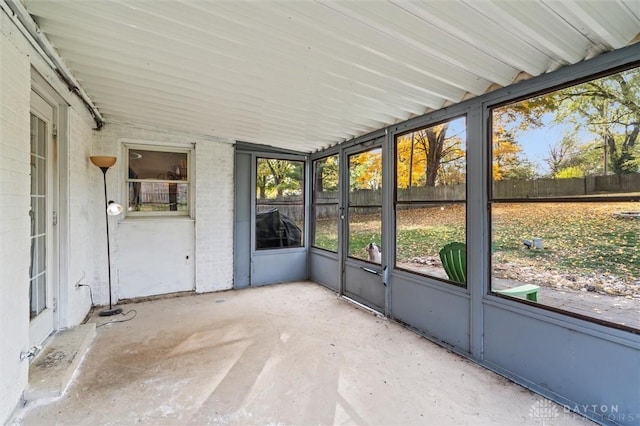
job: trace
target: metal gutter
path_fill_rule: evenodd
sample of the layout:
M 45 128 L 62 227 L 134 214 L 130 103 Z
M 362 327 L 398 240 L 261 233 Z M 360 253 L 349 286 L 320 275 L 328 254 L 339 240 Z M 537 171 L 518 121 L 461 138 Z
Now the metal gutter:
M 5 12 L 16 24 L 19 29 L 32 45 L 64 82 L 67 86 L 82 102 L 88 110 L 96 124 L 96 130 L 100 130 L 104 126 L 105 122 L 101 114 L 60 57 L 53 46 L 40 29 L 27 10 L 19 0 L 0 0 L 0 5 Z

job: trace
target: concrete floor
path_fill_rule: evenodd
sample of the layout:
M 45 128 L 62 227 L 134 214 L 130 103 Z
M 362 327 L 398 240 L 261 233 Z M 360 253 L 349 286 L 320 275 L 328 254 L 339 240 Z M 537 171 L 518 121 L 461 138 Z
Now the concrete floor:
M 218 293 L 180 297 L 123 305 L 124 311 L 136 310 L 134 320 L 100 326 L 106 322 L 126 317 L 93 317 L 89 320 L 98 324 L 97 335 L 63 397 L 47 404 L 33 402 L 19 413 L 14 422 L 23 425 L 63 424 L 120 425 L 137 423 L 150 425 L 221 424 L 321 424 L 422 425 L 469 424 L 488 425 L 592 424 L 586 419 L 564 411 L 561 407 L 429 341 L 392 321 L 375 315 L 344 300 L 319 285 L 304 282 Z

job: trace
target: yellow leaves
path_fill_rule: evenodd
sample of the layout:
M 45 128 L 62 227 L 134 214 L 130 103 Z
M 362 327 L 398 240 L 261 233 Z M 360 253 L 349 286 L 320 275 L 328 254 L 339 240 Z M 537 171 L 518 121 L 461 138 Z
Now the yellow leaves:
M 558 171 L 555 176 L 555 177 L 559 179 L 568 178 L 579 178 L 584 176 L 584 172 L 581 168 L 576 166 L 571 166 L 573 167 L 567 167 Z
M 403 189 L 410 187 L 429 185 L 449 185 L 464 182 L 465 166 L 464 162 L 465 154 L 463 147 L 464 142 L 459 135 L 446 135 L 450 128 L 450 122 L 441 124 L 417 130 L 413 132 L 399 136 L 396 140 L 396 180 L 398 188 Z M 457 128 L 453 130 L 463 134 L 463 130 Z M 433 181 L 436 175 L 438 180 Z
M 452 150 L 453 154 L 457 157 L 462 157 L 465 155 L 465 151 L 461 149 L 458 147 L 457 147 Z
M 492 172 L 493 180 L 497 180 L 495 181 L 501 180 L 503 176 L 499 165 L 498 164 L 494 162 L 492 165 Z
M 349 157 L 349 162 L 350 184 L 353 189 L 380 189 L 382 182 L 382 156 L 380 147 L 371 150 L 355 154 Z
M 492 166 L 493 180 L 501 180 L 504 176 L 505 171 L 510 167 L 520 162 L 518 156 L 522 149 L 514 140 L 504 134 L 499 134 L 494 132 L 492 156 L 493 157 Z
M 410 185 L 415 185 L 426 172 L 426 162 L 423 147 L 414 145 L 412 151 L 412 138 L 406 135 L 398 139 L 397 144 L 397 184 L 399 188 L 406 188 Z

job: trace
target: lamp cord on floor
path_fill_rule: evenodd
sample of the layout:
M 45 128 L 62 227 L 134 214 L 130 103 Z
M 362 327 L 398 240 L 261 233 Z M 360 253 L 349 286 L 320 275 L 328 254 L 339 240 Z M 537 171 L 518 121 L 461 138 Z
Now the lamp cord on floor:
M 130 321 L 134 319 L 137 315 L 137 311 L 133 309 L 121 314 L 123 317 L 128 315 L 129 313 L 133 312 L 134 314 L 131 318 L 118 320 L 115 320 L 109 321 L 95 326 L 98 328 L 109 324 L 116 323 L 120 323 Z
M 96 326 L 96 328 L 104 326 L 109 324 L 116 323 L 126 322 L 134 319 L 137 315 L 137 311 L 133 309 L 121 314 L 123 317 L 128 315 L 129 313 L 133 312 L 134 314 L 131 318 L 119 320 L 114 320 L 103 323 Z M 77 284 L 78 287 L 87 287 L 89 290 L 92 311 L 95 306 L 92 293 L 92 289 L 90 285 L 86 284 Z

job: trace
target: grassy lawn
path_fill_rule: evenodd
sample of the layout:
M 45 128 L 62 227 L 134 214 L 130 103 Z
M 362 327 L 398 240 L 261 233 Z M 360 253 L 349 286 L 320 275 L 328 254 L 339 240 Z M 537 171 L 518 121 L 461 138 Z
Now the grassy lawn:
M 439 250 L 446 244 L 453 241 L 465 242 L 465 207 L 461 204 L 451 204 L 426 208 L 416 208 L 408 210 L 399 210 L 397 217 L 397 256 L 398 262 L 406 262 L 416 258 L 427 257 L 439 258 Z
M 568 204 L 552 203 L 534 203 L 530 204 L 507 204 L 494 206 L 492 213 L 492 242 L 494 275 L 506 278 L 518 279 L 526 271 L 547 272 L 573 280 L 577 277 L 600 277 L 630 286 L 640 287 L 640 219 L 622 219 L 615 216 L 616 211 L 640 210 L 638 203 L 572 203 Z M 417 258 L 429 257 L 437 259 L 440 248 L 449 241 L 465 241 L 464 205 L 449 205 L 441 207 L 399 211 L 397 227 L 397 262 L 410 262 Z M 378 215 L 359 215 L 352 219 L 351 227 L 350 254 L 364 259 L 364 247 L 371 241 L 380 242 L 380 224 Z M 337 227 L 335 219 L 325 219 L 319 222 L 315 245 L 330 249 L 337 248 Z M 522 240 L 530 240 L 534 237 L 542 238 L 544 249 L 526 249 Z M 524 282 L 533 281 L 529 275 Z
M 621 281 L 634 282 L 640 279 L 640 252 L 637 247 L 640 231 L 640 221 L 633 219 L 620 219 L 615 216 L 615 211 L 637 209 L 639 205 L 631 203 L 624 203 L 603 205 L 594 203 L 574 203 L 572 204 L 527 204 L 524 209 L 522 205 L 503 205 L 493 209 L 494 262 L 511 263 L 543 270 L 553 269 L 562 274 L 590 275 L 609 274 L 617 276 Z M 543 238 L 544 250 L 525 250 L 522 239 L 530 239 L 535 236 Z
M 316 222 L 316 229 L 317 229 L 314 246 L 317 247 L 332 251 L 336 251 L 338 250 L 337 219 L 321 219 Z

